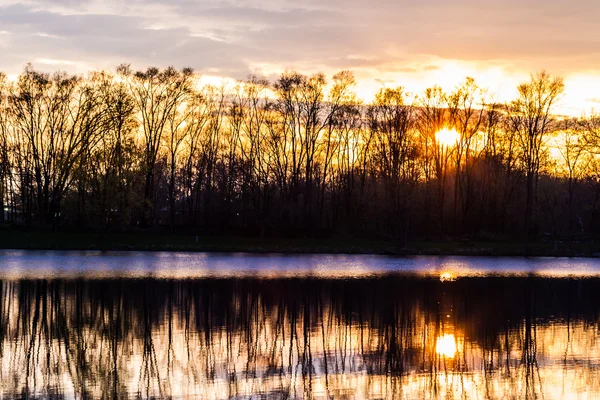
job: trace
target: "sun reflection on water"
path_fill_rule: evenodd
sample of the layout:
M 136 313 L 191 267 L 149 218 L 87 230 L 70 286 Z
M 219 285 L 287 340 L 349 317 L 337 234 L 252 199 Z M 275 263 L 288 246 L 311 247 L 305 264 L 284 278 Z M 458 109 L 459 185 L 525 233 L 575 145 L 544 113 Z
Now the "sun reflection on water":
M 600 335 L 595 328 L 599 311 L 600 280 L 499 279 L 485 282 L 464 278 L 457 269 L 450 269 L 461 278 L 448 286 L 432 279 L 391 277 L 347 281 L 315 279 L 109 280 L 45 280 L 0 281 L 0 398 L 103 398 L 107 397 L 132 398 L 290 398 L 379 398 L 384 399 L 561 398 L 600 398 L 600 374 L 597 367 L 600 356 Z
M 449 281 L 453 281 L 456 279 L 454 275 L 451 273 L 446 271 L 440 274 L 440 281 L 444 282 Z
M 458 350 L 457 347 L 457 342 L 454 334 L 445 334 L 438 337 L 436 341 L 436 353 L 444 357 L 449 358 L 454 358 L 454 357 Z

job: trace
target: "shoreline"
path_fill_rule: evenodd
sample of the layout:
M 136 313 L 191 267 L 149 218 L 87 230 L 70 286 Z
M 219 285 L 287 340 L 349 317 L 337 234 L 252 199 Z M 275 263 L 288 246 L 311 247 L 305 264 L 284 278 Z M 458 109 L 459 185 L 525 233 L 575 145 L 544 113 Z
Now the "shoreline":
M 78 250 L 121 251 L 207 252 L 218 253 L 252 253 L 265 254 L 269 253 L 290 254 L 353 254 L 403 256 L 433 255 L 442 256 L 552 257 L 600 257 L 600 241 L 531 241 L 529 254 L 524 254 L 522 241 L 441 240 L 437 241 L 410 241 L 405 247 L 390 240 L 375 240 L 352 238 L 302 239 L 241 237 L 231 236 L 199 236 L 196 243 L 196 236 L 162 234 L 50 232 L 3 230 L 0 233 L 0 249 L 27 250 Z

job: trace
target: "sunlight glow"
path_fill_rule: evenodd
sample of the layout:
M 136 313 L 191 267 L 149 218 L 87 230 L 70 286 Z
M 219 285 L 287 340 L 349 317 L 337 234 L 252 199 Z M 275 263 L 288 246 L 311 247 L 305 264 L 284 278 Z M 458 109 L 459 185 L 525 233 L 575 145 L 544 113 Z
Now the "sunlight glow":
M 237 81 L 235 79 L 221 76 L 213 75 L 207 75 L 203 74 L 198 76 L 196 82 L 197 88 L 201 88 L 207 86 L 212 86 L 216 88 L 222 88 L 231 90 L 237 85 Z
M 453 358 L 457 352 L 456 338 L 455 338 L 454 334 L 445 334 L 437 338 L 436 343 L 436 353 L 444 357 L 449 358 Z
M 443 145 L 449 147 L 455 146 L 458 141 L 460 137 L 459 133 L 455 129 L 443 128 L 435 134 L 436 141 L 439 145 Z

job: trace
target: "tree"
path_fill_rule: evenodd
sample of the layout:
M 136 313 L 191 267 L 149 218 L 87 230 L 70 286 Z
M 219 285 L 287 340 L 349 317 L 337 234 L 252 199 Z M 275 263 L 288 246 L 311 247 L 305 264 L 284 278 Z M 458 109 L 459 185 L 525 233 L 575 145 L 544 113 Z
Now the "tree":
M 29 65 L 20 77 L 15 91 L 11 97 L 11 109 L 15 117 L 15 127 L 17 134 L 23 136 L 25 143 L 20 148 L 28 153 L 23 154 L 27 170 L 33 170 L 34 180 L 34 190 L 37 206 L 38 219 L 41 224 L 51 223 L 56 227 L 60 213 L 61 201 L 74 176 L 74 169 L 78 166 L 90 147 L 94 146 L 99 139 L 102 125 L 106 122 L 106 110 L 100 105 L 100 101 L 93 88 L 79 77 L 58 73 L 51 76 L 37 72 Z
M 469 77 L 447 97 L 450 123 L 459 133 L 455 154 L 454 207 L 453 211 L 455 232 L 459 231 L 458 214 L 458 207 L 460 202 L 464 226 L 467 217 L 472 210 L 473 195 L 472 164 L 476 161 L 477 157 L 473 155 L 475 140 L 484 122 L 486 112 L 485 107 L 484 93 L 473 78 Z
M 541 228 L 557 232 L 567 221 L 594 229 L 600 207 L 597 155 L 600 151 L 600 118 L 593 115 L 575 122 L 553 114 L 563 89 L 562 81 L 542 72 L 518 88 L 519 98 L 501 105 L 469 78 L 449 94 L 435 86 L 416 97 L 400 88 L 382 89 L 370 103 L 363 103 L 354 93 L 355 81 L 352 72 L 342 71 L 329 80 L 322 74 L 283 73 L 273 84 L 262 78 L 252 77 L 234 86 L 199 86 L 193 71 L 151 68 L 135 74 L 124 64 L 114 73 L 101 71 L 82 76 L 40 73 L 28 65 L 15 83 L 0 75 L 0 208 L 8 207 L 11 220 L 23 219 L 23 224 L 86 229 L 163 229 L 163 220 L 172 231 L 238 234 L 332 235 L 336 234 L 396 238 L 400 244 L 412 238 L 436 235 L 525 234 L 526 240 Z M 443 140 L 439 132 L 445 128 L 456 131 Z
M 575 217 L 574 208 L 574 204 L 575 192 L 580 181 L 587 174 L 587 169 L 591 161 L 585 136 L 585 130 L 581 129 L 582 125 L 579 121 L 571 119 L 564 119 L 557 128 L 560 128 L 555 139 L 555 147 L 559 155 L 559 159 L 557 163 L 556 172 L 557 176 L 562 177 L 566 177 L 567 183 L 567 205 L 568 233 L 572 238 L 573 232 L 573 225 Z
M 145 177 L 144 192 L 144 210 L 143 221 L 145 225 L 151 224 L 154 218 L 155 168 L 165 128 L 173 113 L 177 112 L 178 108 L 184 106 L 187 97 L 192 89 L 193 77 L 193 70 L 188 68 L 178 71 L 172 67 L 161 70 L 152 66 L 146 70 L 132 73 L 128 65 L 120 65 L 117 72 L 129 83 L 131 92 L 136 104 L 136 110 L 139 116 L 139 122 L 142 129 L 144 141 L 144 173 Z
M 135 112 L 135 105 L 134 100 L 126 84 L 120 81 L 112 74 L 104 72 L 99 72 L 89 77 L 96 88 L 97 95 L 106 111 L 106 123 L 103 128 L 99 142 L 90 151 L 87 168 L 89 183 L 92 195 L 90 199 L 93 205 L 93 211 L 92 216 L 99 219 L 98 224 L 106 227 L 125 226 L 131 223 L 132 211 L 139 202 L 134 200 L 135 192 L 136 175 L 139 171 L 139 156 L 141 152 L 135 140 L 135 135 L 138 131 L 139 127 Z
M 522 151 L 522 160 L 526 177 L 526 193 L 524 219 L 524 243 L 525 251 L 528 252 L 528 241 L 535 224 L 535 203 L 537 184 L 539 176 L 542 148 L 547 135 L 553 128 L 555 121 L 552 112 L 564 89 L 563 79 L 559 77 L 552 77 L 545 71 L 531 76 L 530 82 L 518 85 L 518 98 L 509 105 L 510 116 L 513 127 L 518 134 L 518 138 Z
M 429 218 L 431 213 L 431 209 L 429 189 L 430 183 L 435 180 L 437 192 L 437 208 L 439 213 L 437 217 L 438 234 L 444 234 L 445 187 L 449 160 L 453 150 L 439 143 L 436 138 L 436 133 L 440 131 L 447 123 L 447 111 L 445 106 L 447 102 L 447 96 L 439 86 L 433 86 L 435 87 L 426 89 L 424 94 L 419 100 L 419 113 L 417 121 L 420 142 L 419 145 L 421 156 L 421 166 L 426 184 L 425 204 L 426 224 L 430 223 Z
M 415 121 L 413 104 L 405 104 L 405 94 L 402 87 L 394 89 L 382 89 L 376 96 L 367 113 L 369 127 L 374 133 L 374 139 L 375 157 L 378 169 L 377 171 L 383 180 L 387 196 L 382 200 L 389 205 L 391 212 L 385 216 L 385 220 L 396 227 L 396 235 L 402 233 L 403 241 L 407 241 L 410 210 L 410 201 L 412 194 L 412 190 L 418 179 L 418 171 L 416 162 L 417 150 L 413 138 Z
M 267 221 L 269 214 L 269 180 L 270 166 L 266 161 L 265 131 L 267 112 L 269 102 L 266 95 L 269 83 L 266 79 L 251 76 L 238 87 L 235 99 L 232 104 L 231 122 L 232 128 L 239 132 L 239 139 L 241 179 L 241 189 L 243 198 L 242 213 L 245 218 L 249 217 L 253 226 L 259 225 L 260 237 L 265 235 Z
M 9 126 L 10 128 L 8 98 L 10 87 L 9 83 L 5 74 L 0 72 L 0 221 L 5 221 L 5 216 L 4 209 L 8 200 L 9 192 L 9 186 L 11 167 L 10 161 L 9 138 Z

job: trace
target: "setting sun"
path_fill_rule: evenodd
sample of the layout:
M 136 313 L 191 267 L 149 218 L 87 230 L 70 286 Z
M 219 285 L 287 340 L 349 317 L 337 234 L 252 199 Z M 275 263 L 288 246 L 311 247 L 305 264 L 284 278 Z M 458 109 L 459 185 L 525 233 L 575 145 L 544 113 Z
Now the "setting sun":
M 455 129 L 443 128 L 435 134 L 435 139 L 439 145 L 444 145 L 450 147 L 456 145 L 459 139 L 460 135 Z

